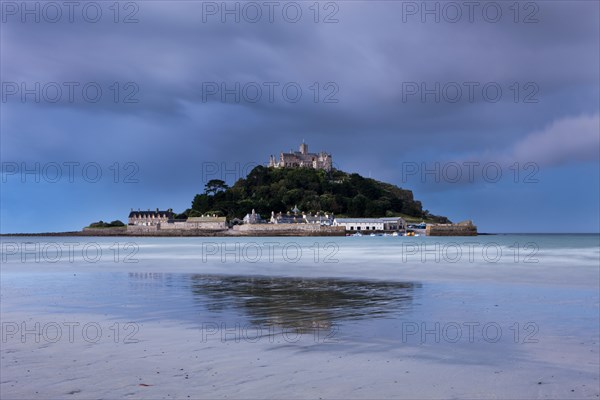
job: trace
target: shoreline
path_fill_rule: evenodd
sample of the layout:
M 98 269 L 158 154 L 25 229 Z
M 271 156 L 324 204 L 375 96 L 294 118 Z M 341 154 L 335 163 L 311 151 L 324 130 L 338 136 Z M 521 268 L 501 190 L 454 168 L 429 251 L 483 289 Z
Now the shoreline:
M 169 232 L 134 233 L 114 232 L 90 232 L 78 231 L 34 233 L 1 233 L 0 237 L 68 237 L 72 236 L 85 237 L 344 237 L 349 236 L 347 232 L 320 232 L 298 231 L 261 231 L 243 232 L 230 230 L 228 231 L 197 231 Z M 507 235 L 503 233 L 478 233 L 472 236 L 484 236 Z M 436 237 L 462 237 L 458 235 L 436 235 Z M 369 233 L 382 234 L 392 232 L 377 231 L 373 231 Z M 369 234 L 362 235 L 368 238 Z M 423 234 L 420 236 L 427 236 Z
M 297 233 L 291 232 L 283 232 L 279 233 L 271 231 L 262 233 L 260 232 L 253 232 L 251 233 L 231 231 L 236 233 L 227 233 L 211 231 L 190 231 L 176 234 L 172 232 L 156 233 L 129 233 L 101 232 L 66 231 L 62 232 L 46 232 L 24 233 L 0 233 L 0 237 L 65 237 L 71 236 L 90 237 L 267 237 L 271 236 L 282 237 L 332 237 L 345 237 L 347 232 L 344 234 L 329 234 L 301 232 Z M 555 232 L 549 233 L 500 233 L 478 232 L 477 236 L 519 235 L 600 235 L 600 233 L 574 233 L 570 232 L 560 233 Z M 374 233 L 392 233 L 390 232 L 383 232 L 374 231 Z
M 346 237 L 345 232 L 320 232 L 298 231 L 267 231 L 261 232 L 257 231 L 249 232 L 244 232 L 230 230 L 226 231 L 192 231 L 170 232 L 129 233 L 125 232 L 86 232 L 82 231 L 62 232 L 30 233 L 18 233 L 0 234 L 0 237 L 25 237 L 29 236 L 38 237 L 67 237 L 71 236 L 88 237 L 268 237 L 272 236 L 281 237 Z

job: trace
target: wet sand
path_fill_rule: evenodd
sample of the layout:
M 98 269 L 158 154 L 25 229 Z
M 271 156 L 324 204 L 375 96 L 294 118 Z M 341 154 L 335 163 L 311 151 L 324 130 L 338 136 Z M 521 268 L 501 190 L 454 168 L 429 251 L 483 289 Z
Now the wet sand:
M 58 263 L 8 262 L 2 264 L 1 296 L 2 334 L 0 395 L 3 399 L 172 398 L 380 398 L 593 399 L 599 397 L 599 307 L 597 253 L 577 242 L 568 250 L 540 240 L 540 264 L 518 264 L 512 258 L 496 263 L 418 263 L 414 260 L 391 263 L 397 243 L 378 238 L 347 238 L 339 242 L 338 263 L 314 263 L 314 253 L 296 263 L 232 261 L 223 262 L 217 253 L 203 261 L 193 238 L 186 242 L 149 238 L 140 243 L 139 262 L 131 264 L 110 262 L 84 263 L 79 260 Z M 314 244 L 307 238 L 300 244 L 307 249 Z

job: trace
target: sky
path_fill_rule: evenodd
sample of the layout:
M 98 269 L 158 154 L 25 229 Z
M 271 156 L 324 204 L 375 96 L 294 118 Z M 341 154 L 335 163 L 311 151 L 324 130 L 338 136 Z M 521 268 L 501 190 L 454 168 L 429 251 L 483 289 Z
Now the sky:
M 437 2 L 385 1 L 207 2 L 189 1 L 1 2 L 0 61 L 1 82 L 0 151 L 2 166 L 0 229 L 1 233 L 76 231 L 94 221 L 126 220 L 130 209 L 187 209 L 209 179 L 224 179 L 230 184 L 281 151 L 297 150 L 303 140 L 311 151 L 331 152 L 335 168 L 410 188 L 430 213 L 447 216 L 453 221 L 472 219 L 481 232 L 600 232 L 600 9 L 597 1 L 555 1 Z

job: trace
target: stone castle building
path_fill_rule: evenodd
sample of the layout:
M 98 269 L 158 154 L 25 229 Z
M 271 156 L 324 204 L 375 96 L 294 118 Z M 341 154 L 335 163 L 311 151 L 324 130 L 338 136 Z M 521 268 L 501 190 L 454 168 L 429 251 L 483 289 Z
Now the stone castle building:
M 316 153 L 308 153 L 308 144 L 302 143 L 298 152 L 293 152 L 291 149 L 289 153 L 281 153 L 278 161 L 274 155 L 270 155 L 269 167 L 280 168 L 306 168 L 321 169 L 327 171 L 331 171 L 332 167 L 332 155 L 324 152 Z

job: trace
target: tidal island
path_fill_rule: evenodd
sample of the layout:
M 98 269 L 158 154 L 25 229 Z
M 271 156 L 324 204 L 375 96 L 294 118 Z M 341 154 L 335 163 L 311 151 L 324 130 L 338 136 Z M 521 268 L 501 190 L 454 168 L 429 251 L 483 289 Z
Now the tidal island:
M 297 151 L 281 152 L 278 157 L 271 155 L 266 166 L 257 166 L 244 178 L 240 179 L 230 187 L 222 180 L 214 179 L 207 182 L 203 193 L 195 195 L 190 208 L 178 214 L 171 209 L 137 210 L 131 209 L 126 224 L 116 221 L 108 224 L 101 221 L 84 228 L 81 234 L 104 236 L 124 235 L 133 236 L 347 236 L 377 235 L 410 236 L 420 235 L 435 236 L 477 236 L 477 228 L 470 220 L 454 224 L 447 217 L 434 215 L 423 209 L 421 202 L 414 199 L 412 191 L 354 173 L 348 173 L 334 168 L 332 155 L 326 152 L 310 153 L 306 143 L 302 143 Z

